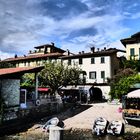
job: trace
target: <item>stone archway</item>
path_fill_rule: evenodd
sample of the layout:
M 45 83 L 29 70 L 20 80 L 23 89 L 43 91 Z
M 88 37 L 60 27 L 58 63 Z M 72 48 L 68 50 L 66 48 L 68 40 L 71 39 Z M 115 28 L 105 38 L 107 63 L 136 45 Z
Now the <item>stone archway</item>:
M 96 87 L 93 87 L 93 86 L 89 89 L 90 95 L 90 101 L 102 101 L 102 90 L 100 88 Z

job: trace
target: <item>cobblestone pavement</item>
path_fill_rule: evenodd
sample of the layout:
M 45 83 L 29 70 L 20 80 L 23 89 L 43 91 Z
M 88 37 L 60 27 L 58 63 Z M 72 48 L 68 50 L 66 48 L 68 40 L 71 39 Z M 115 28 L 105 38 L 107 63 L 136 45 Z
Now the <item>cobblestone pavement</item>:
M 86 129 L 90 130 L 92 129 L 94 120 L 98 117 L 103 117 L 107 119 L 109 121 L 115 120 L 119 120 L 125 123 L 122 117 L 122 113 L 118 113 L 120 112 L 118 110 L 120 106 L 121 108 L 121 104 L 117 104 L 99 103 L 93 103 L 95 104 L 91 104 L 90 103 L 91 107 L 72 117 L 67 117 L 65 116 L 69 116 L 69 111 L 64 113 L 59 114 L 57 117 L 59 118 L 63 118 L 64 120 L 64 124 L 65 124 L 64 130 L 75 129 L 81 129 L 86 130 Z M 41 125 L 37 123 L 26 132 L 26 134 L 38 134 L 43 135 L 46 133 L 42 133 L 42 127 L 38 127 Z M 129 131 L 134 132 L 140 132 L 140 126 L 139 128 L 131 125 L 125 124 L 125 132 Z M 65 117 L 67 119 L 64 119 Z
M 72 129 L 70 128 L 74 129 L 78 128 L 83 129 L 92 129 L 93 124 L 94 120 L 98 117 L 103 117 L 107 119 L 109 121 L 115 120 L 119 120 L 123 122 L 124 123 L 125 123 L 122 117 L 122 113 L 119 113 L 118 109 L 119 109 L 120 106 L 121 108 L 121 104 L 114 104 L 102 103 L 99 103 L 95 104 L 90 104 L 93 106 L 88 109 L 72 117 L 67 119 L 64 121 L 65 125 L 65 129 Z M 140 128 L 128 125 L 129 124 L 125 124 L 125 127 L 126 131 L 135 131 L 140 132 Z
M 67 129 L 72 128 L 83 128 L 88 129 L 92 128 L 93 123 L 96 118 L 99 117 L 103 117 L 107 119 L 108 121 L 115 120 L 119 120 L 123 121 L 122 116 L 122 114 L 118 112 L 118 108 L 122 106 L 120 105 L 112 105 L 105 103 L 99 103 L 95 104 L 90 104 L 93 106 L 88 109 L 78 114 L 77 115 L 67 119 L 64 121 L 65 125 L 66 130 Z

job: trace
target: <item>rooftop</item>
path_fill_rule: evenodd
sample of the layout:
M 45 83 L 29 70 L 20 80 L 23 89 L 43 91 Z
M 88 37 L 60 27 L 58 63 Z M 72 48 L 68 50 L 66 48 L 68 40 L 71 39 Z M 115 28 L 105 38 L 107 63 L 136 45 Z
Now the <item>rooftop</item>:
M 41 71 L 44 67 L 42 66 L 40 67 L 24 67 L 10 68 L 6 68 L 0 69 L 0 78 L 14 78 L 19 79 L 20 77 L 21 76 L 25 73 L 30 73 L 37 72 Z
M 126 47 L 127 44 L 131 44 L 138 43 L 140 42 L 140 32 L 136 32 L 138 33 L 133 34 L 131 37 L 123 39 L 120 40 L 122 44 Z
M 50 44 L 46 44 L 34 47 L 36 49 L 38 49 L 50 47 L 54 49 L 54 50 L 59 52 L 62 53 L 66 52 L 66 51 L 60 48 L 56 47 L 54 43 L 53 42 Z
M 43 54 L 33 55 L 18 57 L 18 56 L 15 58 L 8 58 L 2 61 L 10 62 L 13 61 L 26 60 L 33 59 L 37 59 L 46 58 L 46 60 L 49 56 L 49 58 L 54 57 L 59 57 L 64 55 L 61 53 L 49 53 L 47 54 Z
M 72 58 L 85 58 L 92 57 L 105 56 L 109 56 L 118 52 L 124 52 L 125 54 L 125 51 L 124 50 L 120 50 L 115 48 L 111 48 L 102 50 L 98 51 L 100 50 L 86 53 L 85 52 L 81 52 L 78 54 L 66 56 L 62 56 L 61 58 L 63 59 Z

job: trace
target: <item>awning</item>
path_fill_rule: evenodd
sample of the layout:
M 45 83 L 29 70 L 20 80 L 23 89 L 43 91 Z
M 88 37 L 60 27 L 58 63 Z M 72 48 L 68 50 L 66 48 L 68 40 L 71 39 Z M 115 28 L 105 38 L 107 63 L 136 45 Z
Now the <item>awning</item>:
M 93 86 L 89 86 L 87 85 L 85 86 L 69 86 L 63 87 L 59 90 L 88 90 Z
M 49 88 L 38 88 L 38 91 L 42 92 L 46 92 L 49 91 Z
M 140 98 L 140 89 L 136 90 L 133 91 L 128 93 L 127 96 L 129 98 Z

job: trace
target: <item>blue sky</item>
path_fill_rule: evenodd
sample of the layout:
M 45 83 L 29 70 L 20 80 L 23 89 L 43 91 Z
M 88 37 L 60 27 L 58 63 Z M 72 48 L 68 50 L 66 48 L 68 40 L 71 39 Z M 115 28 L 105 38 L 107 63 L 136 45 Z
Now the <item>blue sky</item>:
M 90 47 L 94 45 L 97 48 L 110 47 L 114 47 L 124 49 L 119 40 L 123 38 L 129 37 L 133 34 L 140 31 L 140 0 L 0 0 L 0 39 L 0 53 L 1 59 L 12 57 L 16 54 L 20 56 L 26 54 L 36 46 L 49 43 L 54 42 L 57 47 L 64 49 L 69 49 L 72 53 L 77 53 L 80 51 L 90 52 Z

